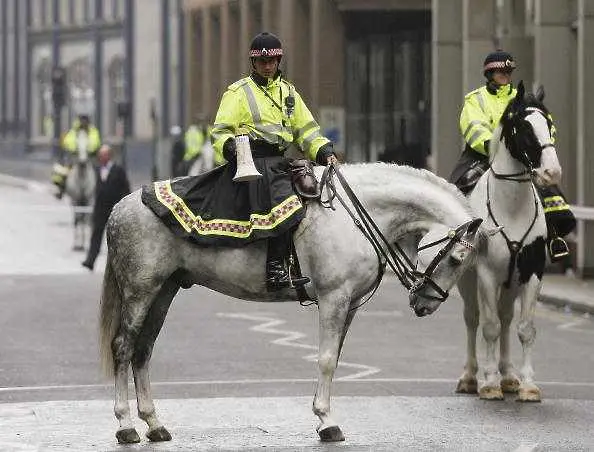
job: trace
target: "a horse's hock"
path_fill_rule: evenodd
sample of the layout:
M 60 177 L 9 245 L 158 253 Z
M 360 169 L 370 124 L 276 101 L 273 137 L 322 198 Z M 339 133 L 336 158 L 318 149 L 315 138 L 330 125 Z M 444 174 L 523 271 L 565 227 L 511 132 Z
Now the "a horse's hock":
M 303 159 L 298 159 L 289 161 L 289 168 L 292 182 L 295 192 L 301 197 L 307 199 L 318 199 L 321 194 L 321 190 L 313 170 L 313 165 L 309 160 Z

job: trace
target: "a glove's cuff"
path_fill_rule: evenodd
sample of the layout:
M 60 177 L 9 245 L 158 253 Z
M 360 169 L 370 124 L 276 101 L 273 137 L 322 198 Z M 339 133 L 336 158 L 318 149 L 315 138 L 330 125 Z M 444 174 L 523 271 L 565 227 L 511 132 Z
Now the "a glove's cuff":
M 326 165 L 328 157 L 335 155 L 332 143 L 326 143 L 319 149 L 316 155 L 316 163 L 320 164 L 321 165 Z
M 223 155 L 226 160 L 230 162 L 235 162 L 236 160 L 236 145 L 235 140 L 234 138 L 230 138 L 224 143 L 223 148 Z

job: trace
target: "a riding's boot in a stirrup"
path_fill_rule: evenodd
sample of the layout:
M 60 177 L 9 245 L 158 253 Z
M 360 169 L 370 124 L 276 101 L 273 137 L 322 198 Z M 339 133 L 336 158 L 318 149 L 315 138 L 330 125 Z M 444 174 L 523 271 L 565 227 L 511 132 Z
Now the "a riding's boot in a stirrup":
M 548 246 L 551 262 L 557 262 L 569 254 L 569 248 L 566 242 L 563 238 L 557 236 L 550 239 Z
M 266 278 L 267 290 L 271 292 L 287 288 L 293 288 L 307 284 L 311 280 L 303 276 L 292 275 L 290 269 L 288 269 L 285 263 L 286 255 L 288 251 L 288 237 L 286 233 L 281 236 L 269 239 L 266 269 Z

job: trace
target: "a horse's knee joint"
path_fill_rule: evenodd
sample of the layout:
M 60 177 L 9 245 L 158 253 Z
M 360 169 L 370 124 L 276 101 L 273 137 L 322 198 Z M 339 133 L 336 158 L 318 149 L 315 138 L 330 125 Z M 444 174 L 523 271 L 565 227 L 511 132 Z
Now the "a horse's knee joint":
M 120 363 L 125 362 L 129 362 L 131 359 L 133 351 L 128 341 L 126 341 L 124 337 L 118 334 L 113 340 L 111 345 L 113 356 L 115 361 Z
M 483 335 L 486 340 L 491 341 L 495 340 L 499 337 L 501 329 L 500 325 L 496 322 L 494 322 L 488 321 L 490 322 L 486 322 L 483 326 Z
M 524 321 L 518 323 L 518 334 L 519 338 L 522 343 L 532 343 L 536 335 L 536 330 L 534 326 L 533 322 L 528 322 Z
M 319 355 L 318 364 L 321 372 L 326 374 L 334 371 L 336 367 L 337 360 L 337 356 L 332 353 L 323 353 Z

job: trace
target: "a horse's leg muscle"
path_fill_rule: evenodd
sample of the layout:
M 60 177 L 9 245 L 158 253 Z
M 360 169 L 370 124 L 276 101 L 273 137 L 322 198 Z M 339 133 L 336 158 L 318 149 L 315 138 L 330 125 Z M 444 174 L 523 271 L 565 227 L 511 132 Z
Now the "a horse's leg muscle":
M 501 388 L 504 393 L 517 393 L 520 382 L 514 371 L 511 361 L 510 350 L 510 327 L 514 314 L 514 304 L 516 297 L 516 291 L 503 288 L 499 302 L 498 313 L 501 324 L 499 369 L 501 376 Z
M 536 334 L 534 322 L 535 311 L 537 296 L 540 291 L 541 281 L 537 275 L 532 275 L 529 281 L 521 287 L 520 294 L 521 307 L 520 318 L 518 324 L 518 335 L 523 348 L 523 354 L 521 372 L 521 380 L 518 397 L 517 401 L 528 402 L 541 402 L 541 396 L 540 390 L 533 380 L 534 372 L 532 364 L 532 350 Z
M 479 264 L 478 273 L 480 275 L 478 280 L 480 311 L 480 315 L 482 319 L 482 330 L 486 345 L 486 360 L 484 368 L 485 384 L 479 389 L 479 398 L 489 400 L 503 400 L 503 395 L 500 384 L 500 376 L 498 370 L 496 351 L 497 342 L 500 336 L 501 326 L 498 314 L 498 307 L 499 289 L 494 276 L 488 267 Z
M 338 362 L 340 346 L 345 332 L 350 302 L 343 292 L 336 291 L 319 298 L 319 341 L 318 364 L 318 381 L 313 402 L 313 411 L 319 418 L 321 422 L 317 430 L 322 441 L 343 441 L 344 437 L 340 428 L 332 419 L 330 415 L 330 407 L 331 385 Z
M 149 365 L 155 341 L 164 323 L 168 310 L 175 295 L 179 289 L 178 285 L 170 279 L 164 283 L 156 298 L 153 302 L 146 317 L 141 331 L 136 341 L 132 362 L 139 417 L 147 423 L 149 429 L 146 435 L 152 441 L 171 441 L 171 435 L 158 419 L 151 392 L 149 372 Z
M 476 394 L 478 390 L 478 383 L 477 378 L 478 366 L 476 350 L 476 340 L 479 323 L 479 307 L 477 298 L 478 294 L 476 271 L 471 267 L 460 279 L 458 284 L 458 288 L 464 303 L 464 319 L 467 330 L 467 356 L 464 371 L 458 382 L 456 390 L 457 393 Z

